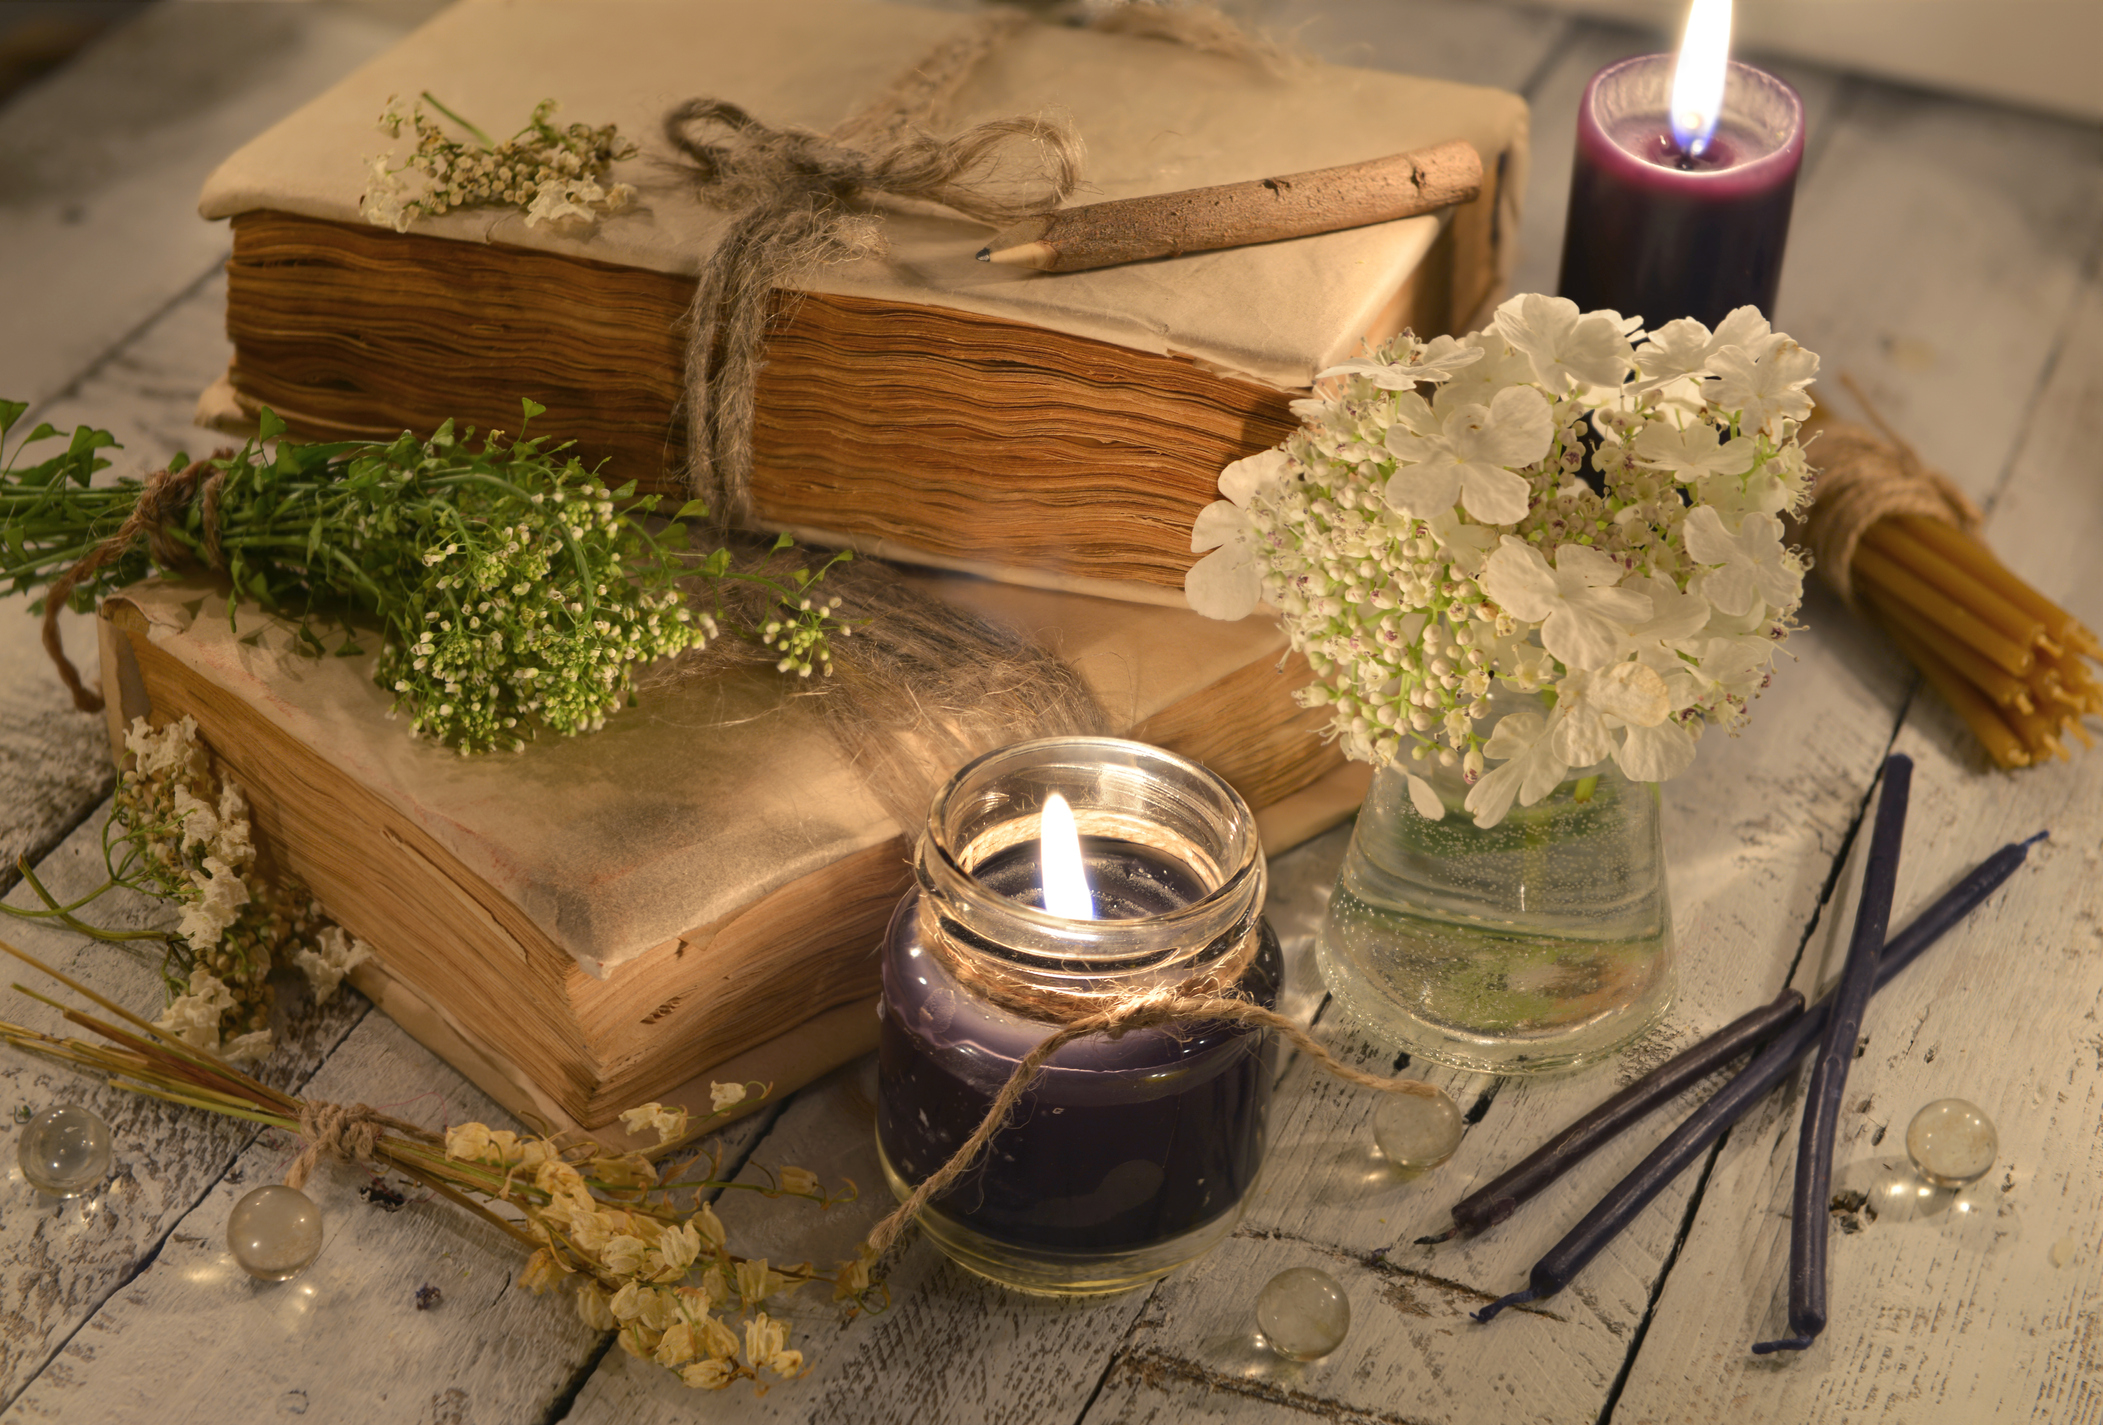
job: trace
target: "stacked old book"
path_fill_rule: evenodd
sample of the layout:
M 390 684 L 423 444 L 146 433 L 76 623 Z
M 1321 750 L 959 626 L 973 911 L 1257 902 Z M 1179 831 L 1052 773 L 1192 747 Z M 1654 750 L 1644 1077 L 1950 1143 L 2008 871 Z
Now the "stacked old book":
M 1267 67 L 1162 41 L 1035 24 L 1012 28 L 955 92 L 945 123 L 1057 111 L 1086 143 L 1091 201 L 1296 172 L 1465 138 L 1484 158 L 1483 196 L 1447 214 L 1161 262 L 1055 276 L 975 262 L 989 230 L 923 204 L 882 210 L 885 254 L 811 271 L 777 301 L 758 391 L 750 522 L 935 568 L 921 586 L 1049 649 L 1083 675 L 1115 728 L 1216 765 L 1261 812 L 1274 851 L 1349 813 L 1361 786 L 1290 696 L 1307 675 L 1271 623 L 1210 624 L 1178 606 L 1193 522 L 1226 463 L 1278 441 L 1316 372 L 1397 330 L 1456 330 L 1495 296 L 1526 164 L 1524 104 L 1494 91 L 1318 65 Z M 762 671 L 672 686 L 585 739 L 538 743 L 511 760 L 465 761 L 404 740 L 358 659 L 318 663 L 237 639 L 182 585 L 148 585 L 105 611 L 104 680 L 116 717 L 192 715 L 255 799 L 262 834 L 382 962 L 367 988 L 415 1033 L 513 1107 L 595 1128 L 638 1100 L 678 1098 L 729 1072 L 793 1083 L 861 1050 L 874 1030 L 872 945 L 905 880 L 909 819 L 875 798 L 819 721 Z M 614 479 L 677 492 L 684 479 L 683 326 L 699 263 L 731 221 L 648 155 L 663 110 L 696 95 L 728 99 L 770 124 L 828 130 L 975 19 L 859 0 L 756 6 L 728 0 L 467 0 L 231 157 L 205 188 L 203 212 L 234 223 L 228 322 L 235 358 L 218 395 L 222 420 L 268 406 L 308 437 L 381 436 L 447 419 L 509 427 L 523 395 L 549 408 L 535 428 L 572 439 Z M 491 128 L 554 94 L 570 117 L 645 138 L 640 204 L 581 231 L 527 226 L 517 211 L 461 210 L 399 232 L 365 223 L 358 207 L 387 100 L 426 91 Z

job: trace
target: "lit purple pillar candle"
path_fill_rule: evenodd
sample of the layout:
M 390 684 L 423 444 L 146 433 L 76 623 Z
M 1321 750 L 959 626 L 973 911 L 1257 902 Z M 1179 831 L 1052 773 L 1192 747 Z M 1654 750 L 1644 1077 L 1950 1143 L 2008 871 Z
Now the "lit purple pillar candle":
M 965 768 L 937 798 L 916 858 L 917 889 L 900 904 L 884 948 L 877 1133 L 887 1177 L 900 1198 L 943 1165 L 977 1127 L 1019 1060 L 1061 1026 L 1030 1003 L 1083 1012 L 1121 994 L 1189 983 L 1218 965 L 1257 1003 L 1274 1004 L 1281 964 L 1276 940 L 1260 919 L 1264 869 L 1247 806 L 1213 774 L 1157 749 L 1113 739 L 1067 738 L 1009 747 Z M 921 1225 L 944 1251 L 977 1272 L 1028 1290 L 1071 1293 L 1117 1290 L 1171 1270 L 1231 1231 L 1261 1161 L 1275 1059 L 1266 1033 L 1215 1022 L 1085 1038 L 1060 1049 L 974 1167 L 921 1214 Z M 1051 791 L 1072 803 L 1090 919 L 1049 913 L 1037 829 Z
M 1692 317 L 1713 328 L 1732 310 L 1747 303 L 1772 316 L 1804 141 L 1802 102 L 1791 86 L 1757 68 L 1726 61 L 1728 6 L 1707 46 L 1710 62 L 1725 73 L 1719 97 L 1687 94 L 1687 80 L 1675 85 L 1675 69 L 1694 65 L 1705 1 L 1697 0 L 1684 58 L 1655 54 L 1619 62 L 1594 75 L 1581 101 L 1559 290 L 1582 310 L 1611 309 L 1657 328 L 1678 317 Z

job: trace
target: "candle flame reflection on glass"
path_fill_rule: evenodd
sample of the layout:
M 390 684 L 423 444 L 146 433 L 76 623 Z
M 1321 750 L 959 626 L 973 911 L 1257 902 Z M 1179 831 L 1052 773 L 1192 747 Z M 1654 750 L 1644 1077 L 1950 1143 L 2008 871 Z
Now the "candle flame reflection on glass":
M 1091 920 L 1097 917 L 1083 866 L 1077 827 L 1069 804 L 1061 793 L 1051 792 L 1040 814 L 1040 859 L 1044 909 L 1054 915 L 1073 920 Z
M 1732 17 L 1731 0 L 1693 0 L 1673 77 L 1669 108 L 1669 124 L 1675 142 L 1688 158 L 1700 157 L 1717 129 L 1723 103 Z

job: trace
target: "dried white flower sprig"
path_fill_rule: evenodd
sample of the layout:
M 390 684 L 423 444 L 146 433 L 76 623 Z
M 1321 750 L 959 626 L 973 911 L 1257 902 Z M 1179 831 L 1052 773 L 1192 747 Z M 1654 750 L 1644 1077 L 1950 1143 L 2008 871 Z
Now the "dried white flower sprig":
M 1332 729 L 1349 756 L 1381 766 L 1401 758 L 1460 766 L 1471 787 L 1465 806 L 1483 828 L 1548 794 L 1572 771 L 1613 758 L 1631 779 L 1660 782 L 1687 768 L 1706 724 L 1738 725 L 1764 684 L 1800 600 L 1806 557 L 1784 544 L 1781 515 L 1802 509 L 1810 479 L 1797 437 L 1819 360 L 1746 306 L 1713 331 L 1687 318 L 1645 335 L 1637 320 L 1532 293 L 1505 302 L 1486 331 L 1423 342 L 1406 333 L 1373 355 L 1322 372 L 1315 397 L 1293 404 L 1303 426 L 1280 447 L 1229 465 L 1195 525 L 1186 595 L 1193 609 L 1216 618 L 1242 618 L 1267 599 L 1318 676 L 1301 701 L 1333 708 Z M 1493 682 L 1541 699 L 1489 723 Z M 1426 816 L 1444 815 L 1436 793 L 1412 772 L 1413 801 Z
M 602 214 L 620 211 L 632 203 L 636 192 L 629 184 L 608 182 L 612 163 L 635 156 L 637 145 L 620 137 L 614 124 L 596 128 L 576 123 L 560 129 L 549 122 L 560 106 L 551 98 L 536 105 L 526 125 L 509 139 L 499 142 L 425 92 L 407 113 L 391 95 L 377 126 L 395 138 L 407 123 L 418 139 L 413 153 L 397 166 L 389 154 L 371 157 L 368 184 L 360 203 L 368 222 L 405 232 L 415 219 L 471 206 L 510 206 L 523 210 L 528 227 L 545 222 L 589 228 Z M 473 137 L 473 144 L 451 138 L 425 111 L 426 104 Z
M 131 763 L 122 769 L 103 837 L 106 880 L 90 892 L 62 906 L 46 889 L 24 857 L 17 866 L 42 908 L 0 906 L 15 918 L 52 921 L 107 943 L 158 942 L 164 947 L 161 970 L 169 1002 L 154 1027 L 231 1064 L 259 1062 L 274 1048 L 269 1018 L 276 994 L 269 980 L 273 968 L 296 967 L 305 975 L 317 1005 L 330 1003 L 348 972 L 371 955 L 370 947 L 328 920 L 320 905 L 296 882 L 258 875 L 246 799 L 238 784 L 217 772 L 188 715 L 157 730 L 135 718 L 125 737 Z M 167 902 L 176 923 L 136 930 L 119 930 L 84 922 L 78 912 L 120 886 Z

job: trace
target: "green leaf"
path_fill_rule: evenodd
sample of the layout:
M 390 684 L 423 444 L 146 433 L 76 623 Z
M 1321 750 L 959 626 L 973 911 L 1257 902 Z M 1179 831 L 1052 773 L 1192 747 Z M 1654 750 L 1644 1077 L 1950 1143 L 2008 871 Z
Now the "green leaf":
M 546 407 L 528 397 L 521 397 L 524 415 L 522 425 L 545 413 Z
M 4 436 L 28 409 L 28 403 L 5 400 L 0 400 L 0 436 Z
M 281 435 L 287 428 L 282 419 L 267 405 L 260 409 L 258 420 L 258 438 L 266 441 L 274 439 Z
M 40 422 L 25 439 L 25 444 L 34 443 L 58 434 L 59 430 L 48 422 Z
M 777 538 L 771 549 L 778 551 L 792 546 L 794 541 L 790 534 L 783 532 Z
M 705 517 L 708 511 L 705 501 L 698 499 L 688 500 L 683 506 L 670 517 L 674 522 L 691 518 Z
M 366 651 L 351 639 L 347 638 L 335 651 L 335 657 L 354 657 L 363 655 Z

